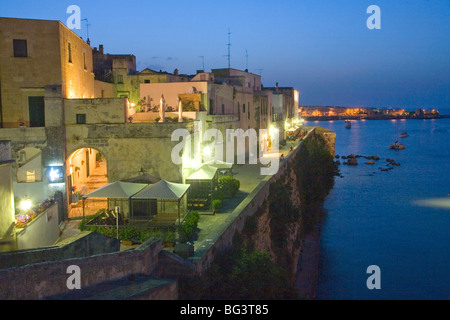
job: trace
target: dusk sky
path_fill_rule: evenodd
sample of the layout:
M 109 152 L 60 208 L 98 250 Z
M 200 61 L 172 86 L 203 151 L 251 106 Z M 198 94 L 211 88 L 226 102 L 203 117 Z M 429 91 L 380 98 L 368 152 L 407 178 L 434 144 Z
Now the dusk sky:
M 446 0 L 401 0 L 322 0 L 268 1 L 264 0 L 192 1 L 167 1 L 65 0 L 40 1 L 32 0 L 0 0 L 0 17 L 7 17 L 59 20 L 66 24 L 69 14 L 65 13 L 69 5 L 79 5 L 83 19 L 87 18 L 90 24 L 89 35 L 93 47 L 103 44 L 107 53 L 134 54 L 137 58 L 138 70 L 148 68 L 170 72 L 177 68 L 180 73 L 193 74 L 202 67 L 202 55 L 206 71 L 227 67 L 228 28 L 231 32 L 231 68 L 246 69 L 246 50 L 248 54 L 248 70 L 262 76 L 263 85 L 267 87 L 278 85 L 294 87 L 300 91 L 300 105 L 329 105 L 375 107 L 437 108 L 450 114 L 450 1 Z M 365 24 L 370 15 L 365 12 L 371 4 L 381 8 L 381 30 L 369 30 Z M 83 20 L 81 30 L 73 30 L 85 39 L 87 34 L 86 24 Z

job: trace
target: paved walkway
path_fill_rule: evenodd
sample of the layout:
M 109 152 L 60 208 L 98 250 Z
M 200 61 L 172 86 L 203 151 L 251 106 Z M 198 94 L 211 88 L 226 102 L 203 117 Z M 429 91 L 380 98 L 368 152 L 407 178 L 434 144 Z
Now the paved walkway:
M 78 228 L 79 224 L 82 221 L 78 220 L 66 220 L 68 221 L 64 221 L 62 228 L 61 234 L 59 238 L 56 242 L 55 244 L 57 244 L 62 241 L 68 238 L 78 234 L 81 232 Z

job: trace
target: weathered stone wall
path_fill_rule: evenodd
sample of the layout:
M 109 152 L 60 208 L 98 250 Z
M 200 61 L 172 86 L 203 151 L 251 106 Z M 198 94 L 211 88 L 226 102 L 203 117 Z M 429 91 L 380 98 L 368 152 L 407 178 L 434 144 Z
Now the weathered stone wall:
M 86 117 L 86 124 L 122 124 L 127 122 L 128 112 L 127 99 L 121 98 L 110 98 L 106 99 L 64 99 L 64 107 L 65 125 L 73 125 L 77 124 L 77 114 L 84 114 Z
M 92 51 L 91 47 L 59 21 L 51 21 L 22 19 L 0 18 L 0 69 L 3 127 L 8 128 L 18 127 L 21 122 L 29 126 L 29 118 L 28 97 L 33 96 L 43 97 L 45 93 L 45 87 L 49 85 L 58 85 L 62 87 L 62 96 L 73 98 L 94 98 L 94 80 L 92 60 Z M 27 40 L 27 57 L 14 57 L 13 39 Z M 68 43 L 72 44 L 71 49 L 72 62 L 69 62 Z M 46 117 L 54 116 L 46 110 Z
M 44 86 L 51 84 L 62 84 L 60 52 L 59 45 L 59 22 L 55 21 L 27 20 L 21 19 L 0 18 L 0 66 L 1 90 L 3 125 L 5 128 L 18 127 L 21 120 L 27 125 L 29 124 L 28 96 L 44 96 Z M 16 39 L 27 40 L 27 45 L 28 57 L 21 58 L 14 57 L 13 40 Z M 28 88 L 34 88 L 31 92 Z
M 57 70 L 62 73 L 62 88 L 63 97 L 68 98 L 94 98 L 94 78 L 93 67 L 92 48 L 75 33 L 66 27 L 65 25 L 58 21 L 59 29 L 59 47 L 61 66 L 61 70 Z M 71 49 L 71 61 L 69 61 L 69 42 Z M 55 83 L 47 83 L 47 85 L 53 84 Z
M 109 253 L 118 252 L 120 249 L 120 241 L 114 238 L 110 238 L 98 233 L 85 231 L 77 235 L 73 236 L 58 243 L 58 245 L 50 246 L 42 248 L 15 251 L 11 252 L 7 252 L 0 254 L 0 269 L 12 268 L 17 267 L 34 264 L 53 261 L 66 260 L 72 258 L 80 258 L 105 253 Z
M 171 141 L 172 132 L 177 129 L 186 129 L 192 133 L 194 127 L 193 122 L 188 122 L 184 123 L 155 123 L 151 124 L 139 123 L 107 124 L 79 125 L 70 125 L 66 126 L 67 142 L 67 156 L 81 148 L 92 148 L 96 149 L 106 158 L 108 175 L 108 181 L 114 181 L 137 176 L 142 169 L 149 174 L 164 179 L 175 182 L 182 182 L 182 177 L 181 166 L 174 164 L 171 159 L 172 148 L 180 142 L 175 141 Z
M 67 268 L 72 265 L 78 266 L 81 271 L 81 288 L 85 288 L 99 284 L 103 282 L 120 279 L 132 275 L 150 275 L 155 269 L 158 263 L 158 255 L 161 249 L 161 240 L 149 240 L 138 248 L 134 250 L 92 256 L 59 261 L 48 262 L 20 267 L 0 270 L 0 282 L 3 288 L 0 292 L 0 299 L 5 300 L 27 300 L 38 299 L 68 293 L 67 280 L 70 275 L 67 272 Z

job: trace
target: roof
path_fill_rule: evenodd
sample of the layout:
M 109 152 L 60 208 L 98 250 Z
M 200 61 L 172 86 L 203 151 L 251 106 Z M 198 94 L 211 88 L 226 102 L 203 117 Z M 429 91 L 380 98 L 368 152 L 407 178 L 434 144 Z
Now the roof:
M 153 185 L 149 185 L 142 190 L 138 193 L 133 196 L 132 199 L 164 199 L 177 200 L 183 197 L 185 193 L 186 193 L 190 186 L 189 184 L 172 183 L 165 180 L 161 180 Z
M 152 184 L 156 183 L 162 179 L 160 179 L 146 173 L 142 174 L 144 175 L 141 175 L 127 179 L 121 180 L 124 182 L 143 183 L 148 184 Z
M 186 178 L 186 180 L 212 180 L 215 176 L 217 172 L 218 168 L 207 164 L 203 164 L 199 169 Z
M 227 169 L 232 169 L 234 164 L 218 160 L 211 160 L 211 161 L 204 163 L 211 167 L 216 168 L 220 170 Z
M 98 198 L 119 199 L 127 199 L 141 190 L 148 186 L 147 184 L 124 182 L 116 181 L 116 182 L 105 185 L 94 191 L 84 196 L 83 198 Z

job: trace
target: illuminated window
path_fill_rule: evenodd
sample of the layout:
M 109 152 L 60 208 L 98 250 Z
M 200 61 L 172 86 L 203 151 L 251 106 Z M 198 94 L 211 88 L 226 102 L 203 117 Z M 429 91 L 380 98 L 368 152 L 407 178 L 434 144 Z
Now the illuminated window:
M 14 57 L 28 57 L 27 52 L 27 40 L 22 40 L 14 39 L 13 41 L 14 53 Z
M 27 171 L 26 174 L 26 182 L 35 182 L 36 180 L 36 175 L 34 170 L 32 171 Z

